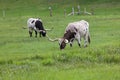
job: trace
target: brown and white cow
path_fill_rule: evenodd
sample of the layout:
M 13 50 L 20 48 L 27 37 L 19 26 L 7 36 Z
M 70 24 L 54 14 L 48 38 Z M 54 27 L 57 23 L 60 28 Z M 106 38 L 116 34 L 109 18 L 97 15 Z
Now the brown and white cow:
M 89 23 L 87 21 L 83 20 L 80 21 L 69 23 L 65 30 L 64 36 L 62 38 L 58 38 L 54 39 L 49 38 L 50 41 L 59 41 L 59 43 L 60 49 L 64 49 L 67 43 L 70 43 L 71 48 L 72 46 L 72 44 L 75 39 L 77 40 L 79 46 L 81 47 L 81 38 L 85 39 L 84 40 L 84 47 L 87 47 L 87 44 L 90 43 L 90 38 L 89 27 Z

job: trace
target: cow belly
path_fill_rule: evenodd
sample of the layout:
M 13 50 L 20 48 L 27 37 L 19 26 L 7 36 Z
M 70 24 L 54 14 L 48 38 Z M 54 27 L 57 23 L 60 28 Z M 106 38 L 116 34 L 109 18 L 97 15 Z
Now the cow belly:
M 88 30 L 88 29 L 84 27 L 85 28 L 79 28 L 79 33 L 81 37 L 84 37 L 86 34 Z
M 86 31 L 83 31 L 79 32 L 80 36 L 83 37 L 86 35 Z

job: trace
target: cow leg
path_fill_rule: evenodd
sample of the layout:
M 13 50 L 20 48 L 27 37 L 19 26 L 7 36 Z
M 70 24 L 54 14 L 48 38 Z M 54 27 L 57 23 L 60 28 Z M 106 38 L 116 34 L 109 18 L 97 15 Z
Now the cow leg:
M 35 36 L 37 39 L 37 31 L 35 31 Z
M 87 41 L 85 39 L 84 43 L 84 47 L 87 47 Z
M 80 43 L 80 36 L 78 32 L 75 36 L 75 37 L 78 42 L 79 47 L 81 47 L 81 43 L 80 45 L 81 41 Z
M 71 48 L 74 40 L 75 39 L 71 39 L 70 42 L 70 46 Z
M 29 29 L 29 34 L 31 38 L 32 36 L 32 34 L 33 30 L 30 26 Z
M 80 37 L 77 39 L 79 47 L 81 47 L 81 42 Z
M 32 32 L 30 30 L 29 33 L 30 37 L 32 37 Z
M 84 47 L 87 47 L 88 39 L 88 35 L 86 34 L 84 38 Z
M 80 48 L 81 47 L 80 40 L 78 40 L 78 44 Z
M 73 42 L 70 42 L 70 47 L 72 47 Z
M 40 31 L 39 36 L 40 38 L 42 33 Z

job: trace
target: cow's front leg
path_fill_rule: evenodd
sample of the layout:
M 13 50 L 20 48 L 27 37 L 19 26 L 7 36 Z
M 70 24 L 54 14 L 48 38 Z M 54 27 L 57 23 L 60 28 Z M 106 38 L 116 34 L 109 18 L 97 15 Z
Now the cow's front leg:
M 30 30 L 29 33 L 30 37 L 32 37 L 32 32 Z
M 81 40 L 79 36 L 77 39 L 79 47 L 81 48 Z
M 42 33 L 40 31 L 39 36 L 40 38 Z
M 37 31 L 35 31 L 35 36 L 37 39 Z
M 79 42 L 78 40 L 78 44 L 81 49 L 81 47 L 80 40 Z
M 70 46 L 71 48 L 74 40 L 74 38 L 70 40 Z
M 70 47 L 72 47 L 72 43 L 70 43 Z

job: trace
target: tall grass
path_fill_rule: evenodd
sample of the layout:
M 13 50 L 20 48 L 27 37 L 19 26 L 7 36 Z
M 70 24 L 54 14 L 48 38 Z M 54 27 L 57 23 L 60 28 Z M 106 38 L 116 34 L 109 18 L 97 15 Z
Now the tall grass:
M 78 15 L 66 17 L 62 14 L 62 8 L 69 8 L 68 6 L 72 7 L 75 4 L 77 4 L 77 0 L 73 3 L 70 2 L 73 0 L 71 0 L 62 2 L 60 1 L 56 1 L 52 0 L 53 2 L 48 4 L 47 0 L 37 0 L 31 1 L 25 0 L 27 1 L 11 0 L 10 1 L 4 0 L 0 0 L 0 12 L 1 10 L 0 17 L 1 15 L 0 22 L 0 80 L 80 80 L 78 79 L 85 80 L 100 80 L 98 79 L 107 80 L 119 80 L 120 78 L 119 73 L 120 75 L 120 68 L 119 70 L 120 62 L 120 39 L 119 37 L 120 33 L 120 29 L 119 24 L 120 26 L 119 6 L 119 2 L 114 1 L 111 3 L 107 0 L 108 1 L 100 0 L 96 1 L 93 3 L 89 1 L 80 1 L 86 5 L 81 5 L 82 8 L 86 6 L 89 11 L 91 6 L 96 8 L 95 15 L 82 15 L 78 16 Z M 27 29 L 23 29 L 23 27 L 27 27 L 26 22 L 29 17 L 39 17 L 42 19 L 44 27 L 47 28 L 53 28 L 52 32 L 51 30 L 46 33 L 52 38 L 58 37 L 62 37 L 64 33 L 64 31 L 68 23 L 84 19 L 88 21 L 90 25 L 91 44 L 86 48 L 83 47 L 84 42 L 82 38 L 82 46 L 80 49 L 78 46 L 76 40 L 73 44 L 73 47 L 71 48 L 68 43 L 65 49 L 61 51 L 59 48 L 58 42 L 49 42 L 47 38 L 40 37 L 36 38 L 34 36 L 34 32 L 32 38 L 29 37 L 29 34 Z M 49 17 L 49 12 L 48 8 L 50 4 L 52 7 L 56 6 L 53 10 L 54 17 Z M 6 13 L 5 17 L 2 16 L 2 10 L 5 9 Z M 97 6 L 98 2 L 100 2 L 100 6 Z M 61 3 L 65 4 L 61 7 L 60 8 Z M 71 11 L 71 7 L 68 11 L 68 12 Z M 67 3 L 71 3 L 71 4 L 68 5 Z M 95 4 L 94 6 L 91 4 Z M 104 11 L 107 10 L 107 12 Z M 115 5 L 112 4 L 117 4 Z

